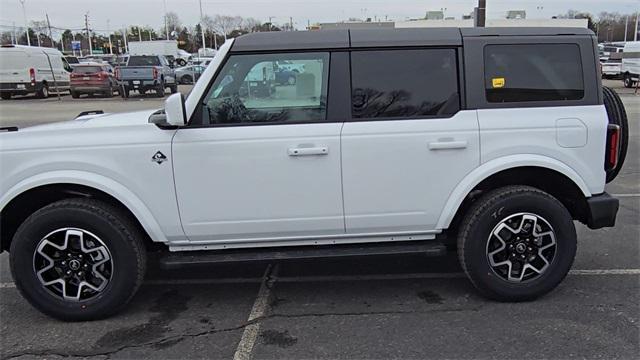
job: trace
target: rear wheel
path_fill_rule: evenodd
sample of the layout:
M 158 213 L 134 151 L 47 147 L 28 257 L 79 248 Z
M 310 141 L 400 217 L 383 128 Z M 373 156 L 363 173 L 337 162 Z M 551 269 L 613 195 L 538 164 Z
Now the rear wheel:
M 103 94 L 104 97 L 109 98 L 113 97 L 113 92 L 112 88 L 108 88 L 110 89 L 104 91 Z
M 570 214 L 560 202 L 549 194 L 534 188 L 523 186 L 511 186 L 488 192 L 474 203 L 466 214 L 461 226 L 458 241 L 458 253 L 462 267 L 474 286 L 485 296 L 500 301 L 522 301 L 534 299 L 551 291 L 561 282 L 570 270 L 575 256 L 577 244 L 575 228 Z
M 130 95 L 130 91 L 128 87 L 124 86 L 122 86 L 120 92 L 122 98 L 128 98 Z
M 171 94 L 174 94 L 178 92 L 178 86 L 179 85 L 175 84 L 171 86 L 170 85 L 170 90 Z
M 0 93 L 0 95 L 1 99 L 6 100 L 7 100 L 11 99 L 12 95 L 13 94 L 6 92 L 2 92 L 4 93 Z
M 80 93 L 76 91 L 71 91 L 71 95 L 73 99 L 74 98 L 76 99 L 80 97 Z
M 157 85 L 155 90 L 157 97 L 164 97 L 165 95 L 165 87 L 164 82 L 162 82 Z
M 90 199 L 71 199 L 54 203 L 39 210 L 28 218 L 19 228 L 12 242 L 10 255 L 12 275 L 20 292 L 35 308 L 48 315 L 65 321 L 79 321 L 103 318 L 120 310 L 134 295 L 143 279 L 146 262 L 143 243 L 133 223 L 117 209 L 107 204 Z
M 632 88 L 633 86 L 633 80 L 630 74 L 626 73 L 623 78 L 624 86 L 627 88 Z
M 43 83 L 40 87 L 36 92 L 36 97 L 39 98 L 48 98 L 49 96 L 49 94 L 48 85 Z

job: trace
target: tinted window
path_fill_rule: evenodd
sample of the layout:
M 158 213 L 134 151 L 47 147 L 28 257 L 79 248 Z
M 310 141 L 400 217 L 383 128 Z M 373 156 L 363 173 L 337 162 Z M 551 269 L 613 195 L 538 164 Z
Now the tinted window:
M 485 85 L 487 100 L 491 102 L 515 102 L 538 101 L 571 100 L 583 99 L 584 93 L 583 75 L 579 45 L 571 44 L 534 44 L 532 45 L 490 45 L 485 47 Z
M 458 80 L 457 71 L 456 51 L 452 49 L 425 49 L 420 50 L 359 51 L 351 53 L 352 69 L 352 117 L 357 118 L 402 118 L 438 115 L 442 116 L 454 114 L 459 110 Z
M 75 73 L 86 74 L 93 73 L 97 73 L 101 71 L 102 71 L 102 67 L 98 66 L 78 66 L 73 69 L 74 74 Z
M 127 66 L 160 66 L 161 64 L 158 56 L 131 56 L 128 61 Z
M 282 54 L 234 55 L 230 57 L 216 78 L 202 105 L 201 124 L 275 123 L 296 122 L 311 122 L 324 121 L 326 117 L 326 106 L 329 53 L 284 53 Z M 280 64 L 285 60 L 298 70 L 282 72 Z

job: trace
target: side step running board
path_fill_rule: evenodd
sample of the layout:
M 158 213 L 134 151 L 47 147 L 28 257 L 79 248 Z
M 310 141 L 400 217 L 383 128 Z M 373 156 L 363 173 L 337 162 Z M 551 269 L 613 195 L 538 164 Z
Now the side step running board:
M 331 246 L 308 246 L 286 247 L 208 251 L 180 252 L 168 253 L 159 259 L 160 265 L 166 269 L 173 269 L 188 265 L 196 265 L 224 263 L 282 260 L 322 258 L 351 257 L 383 255 L 397 255 L 421 253 L 431 257 L 446 255 L 446 248 L 440 241 L 427 241 L 399 243 L 335 245 Z

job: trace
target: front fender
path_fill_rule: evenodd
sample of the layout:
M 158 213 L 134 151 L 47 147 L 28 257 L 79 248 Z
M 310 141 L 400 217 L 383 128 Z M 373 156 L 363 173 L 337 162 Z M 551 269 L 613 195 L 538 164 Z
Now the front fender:
M 102 175 L 88 172 L 73 170 L 63 171 L 54 171 L 37 174 L 21 181 L 13 186 L 0 197 L 0 209 L 2 209 L 13 199 L 17 196 L 31 189 L 41 186 L 59 184 L 72 184 L 81 185 L 94 188 L 108 194 L 118 200 L 132 212 L 145 230 L 154 241 L 161 242 L 166 242 L 168 241 L 159 224 L 156 220 L 147 206 L 132 192 L 118 182 Z
M 521 167 L 538 167 L 553 170 L 564 175 L 575 183 L 585 197 L 590 197 L 592 194 L 587 185 L 575 170 L 567 165 L 555 159 L 546 156 L 527 154 L 520 154 L 518 155 L 512 155 L 492 160 L 483 164 L 471 172 L 461 181 L 451 193 L 447 202 L 436 225 L 436 229 L 446 229 L 449 225 L 463 201 L 467 196 L 480 182 L 497 173 L 509 169 Z

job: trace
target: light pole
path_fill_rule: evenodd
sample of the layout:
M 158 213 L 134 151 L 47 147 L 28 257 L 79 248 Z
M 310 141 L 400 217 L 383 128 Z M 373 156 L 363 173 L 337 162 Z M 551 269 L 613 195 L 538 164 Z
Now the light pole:
M 199 0 L 200 18 L 200 23 L 201 37 L 202 43 L 203 55 L 204 55 L 206 50 L 206 46 L 204 30 L 203 17 L 202 4 L 202 0 Z
M 164 24 L 165 30 L 166 40 L 169 40 L 169 36 L 167 20 L 167 13 L 166 0 L 163 1 L 164 11 Z
M 110 21 L 111 20 L 107 19 L 107 29 L 109 40 L 109 46 L 110 54 L 113 54 L 112 47 L 112 42 L 110 28 Z
M 29 33 L 29 29 L 26 15 L 25 4 L 25 0 L 19 0 L 21 4 L 22 8 L 24 21 L 26 30 L 27 45 L 30 46 L 31 46 Z

